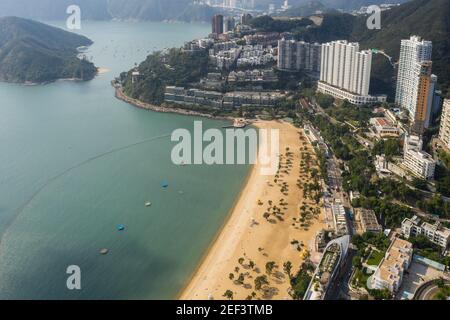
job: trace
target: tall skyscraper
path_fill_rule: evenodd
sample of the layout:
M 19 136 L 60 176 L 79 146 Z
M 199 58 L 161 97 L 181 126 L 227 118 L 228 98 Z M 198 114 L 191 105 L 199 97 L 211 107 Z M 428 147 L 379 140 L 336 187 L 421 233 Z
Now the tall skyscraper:
M 418 64 L 416 73 L 418 74 L 418 81 L 417 100 L 415 112 L 414 117 L 414 121 L 412 127 L 412 131 L 419 134 L 423 134 L 425 128 L 428 128 L 430 123 L 431 113 L 433 105 L 433 101 L 437 79 L 437 77 L 431 73 L 432 69 L 432 61 L 425 61 Z
M 369 96 L 372 56 L 372 52 L 368 50 L 363 51 L 359 51 L 359 43 L 350 43 L 344 40 L 340 40 L 333 42 L 322 44 L 321 55 L 320 80 L 318 86 L 318 91 L 324 93 L 329 94 L 341 100 L 347 100 L 352 103 L 358 105 L 382 101 L 386 101 L 386 96 Z
M 235 27 L 235 21 L 234 17 L 227 17 L 225 18 L 224 27 L 224 31 L 227 32 L 233 31 Z
M 224 20 L 222 15 L 218 14 L 216 15 L 214 15 L 212 19 L 212 33 L 217 34 L 222 34 L 223 32 L 223 28 Z
M 320 71 L 320 65 L 321 45 L 317 43 L 312 44 L 301 41 L 289 40 L 282 39 L 278 41 L 278 68 L 284 70 L 302 70 L 318 72 Z
M 241 19 L 240 23 L 244 25 L 248 24 L 251 19 L 252 19 L 252 15 L 248 13 L 244 13 L 241 15 Z
M 432 107 L 436 81 L 437 77 L 431 73 L 432 69 L 431 54 L 432 56 L 432 42 L 423 40 L 418 36 L 411 36 L 410 39 L 401 41 L 400 57 L 399 61 L 397 82 L 395 102 L 401 107 L 407 110 L 411 121 L 413 122 L 412 130 L 420 134 L 429 126 L 429 119 Z
M 442 111 L 440 127 L 439 134 L 439 139 L 449 150 L 450 148 L 450 99 L 445 99 L 444 102 Z

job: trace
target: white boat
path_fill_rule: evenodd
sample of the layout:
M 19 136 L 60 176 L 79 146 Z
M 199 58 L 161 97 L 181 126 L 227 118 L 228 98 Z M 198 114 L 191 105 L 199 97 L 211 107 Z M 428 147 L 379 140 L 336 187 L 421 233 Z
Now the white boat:
M 147 207 L 149 207 L 153 204 L 150 202 L 146 202 L 145 205 Z

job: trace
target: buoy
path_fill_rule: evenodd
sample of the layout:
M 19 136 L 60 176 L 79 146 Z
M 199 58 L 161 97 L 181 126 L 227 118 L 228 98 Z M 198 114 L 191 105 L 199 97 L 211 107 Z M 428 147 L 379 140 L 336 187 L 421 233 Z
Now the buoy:
M 117 228 L 118 231 L 122 231 L 125 230 L 125 226 L 123 225 L 118 225 Z

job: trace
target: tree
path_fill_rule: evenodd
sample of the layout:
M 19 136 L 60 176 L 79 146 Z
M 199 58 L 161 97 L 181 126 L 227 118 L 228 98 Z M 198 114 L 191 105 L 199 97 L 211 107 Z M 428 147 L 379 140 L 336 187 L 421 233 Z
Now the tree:
M 243 273 L 240 273 L 238 279 L 237 278 L 236 282 L 241 285 L 244 283 L 245 277 Z
M 292 267 L 292 263 L 289 261 L 288 261 L 283 264 L 283 268 L 284 272 L 288 275 L 289 279 L 292 279 L 292 275 L 291 273 Z
M 383 290 L 375 289 L 371 289 L 373 290 L 368 290 L 371 296 L 372 296 L 377 300 L 387 300 L 391 299 L 392 296 L 389 290 L 387 289 L 381 289 Z
M 234 279 L 234 274 L 232 273 L 229 274 L 229 279 L 232 280 Z
M 357 255 L 355 255 L 352 259 L 352 266 L 356 268 L 361 268 L 362 266 L 361 260 L 361 256 Z
M 415 178 L 414 178 L 412 182 L 412 185 L 416 188 L 422 190 L 428 190 L 427 185 L 427 181 L 423 179 Z
M 272 275 L 271 274 L 273 270 L 276 266 L 276 263 L 273 261 L 269 261 L 271 262 L 267 262 L 265 266 L 266 268 L 266 272 L 268 275 Z
M 245 260 L 242 256 L 241 258 L 238 259 L 238 262 L 241 266 Z
M 303 253 L 303 258 L 304 260 L 308 260 L 310 258 L 311 254 L 309 250 L 305 250 L 304 255 Z
M 255 278 L 254 282 L 255 284 L 255 289 L 257 290 L 259 290 L 263 287 L 261 286 L 268 285 L 269 283 L 269 282 L 266 275 L 262 275 Z
M 227 298 L 229 300 L 233 300 L 233 296 L 234 296 L 233 292 L 230 290 L 226 290 L 223 296 Z

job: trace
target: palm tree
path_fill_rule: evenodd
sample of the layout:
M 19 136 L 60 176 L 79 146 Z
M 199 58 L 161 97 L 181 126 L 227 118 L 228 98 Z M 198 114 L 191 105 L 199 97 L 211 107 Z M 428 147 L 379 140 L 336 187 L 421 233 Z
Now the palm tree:
M 306 260 L 310 258 L 311 254 L 309 250 L 306 250 L 304 254 L 303 255 L 303 259 Z
M 292 269 L 292 263 L 289 261 L 288 261 L 283 264 L 283 268 L 286 274 L 288 275 L 289 279 L 292 279 L 291 271 Z
M 244 283 L 245 277 L 243 273 L 240 273 L 240 274 L 237 280 L 235 281 L 239 284 L 242 285 Z
M 276 263 L 273 261 L 269 261 L 271 262 L 267 262 L 265 268 L 266 266 L 266 272 L 268 275 L 272 275 L 271 274 L 273 270 L 276 266 Z
M 226 290 L 223 296 L 227 298 L 229 300 L 233 300 L 233 295 L 234 295 L 232 291 L 230 290 Z
M 266 275 L 261 275 L 263 276 L 258 276 L 254 281 L 256 290 L 260 290 L 261 289 L 263 285 L 265 285 L 269 284 L 268 280 Z

